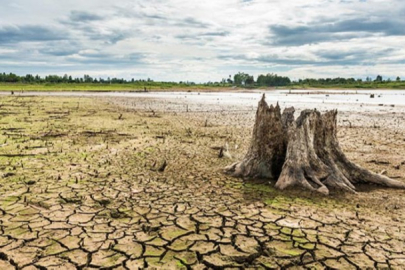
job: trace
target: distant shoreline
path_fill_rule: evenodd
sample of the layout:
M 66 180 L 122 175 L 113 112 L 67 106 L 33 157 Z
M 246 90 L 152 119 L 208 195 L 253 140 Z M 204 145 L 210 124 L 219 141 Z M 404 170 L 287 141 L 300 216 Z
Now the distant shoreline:
M 405 90 L 405 88 L 387 87 L 340 87 L 338 86 L 334 87 L 330 86 L 326 87 L 299 87 L 293 85 L 289 87 L 261 87 L 253 88 L 231 87 L 211 87 L 207 86 L 185 87 L 171 87 L 163 88 L 152 86 L 154 87 L 146 87 L 146 92 L 144 88 L 135 88 L 130 85 L 115 85 L 111 86 L 105 85 L 82 85 L 78 84 L 70 86 L 71 85 L 32 85 L 14 84 L 12 85 L 0 84 L 0 92 L 130 92 L 134 93 L 155 92 L 244 92 L 261 91 L 284 90 L 297 90 L 301 91 L 316 92 L 320 91 L 324 92 L 335 91 L 337 90 L 342 91 L 346 90 L 350 91 L 385 90 Z

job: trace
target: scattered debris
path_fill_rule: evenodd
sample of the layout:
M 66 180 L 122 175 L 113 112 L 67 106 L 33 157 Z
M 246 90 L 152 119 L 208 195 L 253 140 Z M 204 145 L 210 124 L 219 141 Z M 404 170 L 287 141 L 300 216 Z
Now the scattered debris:
M 380 165 L 387 165 L 391 163 L 388 161 L 380 160 L 376 160 L 375 159 L 367 161 L 367 163 L 372 163 Z
M 166 160 L 164 160 L 164 161 L 160 167 L 159 167 L 158 171 L 160 172 L 164 172 L 165 168 L 166 170 L 167 164 Z

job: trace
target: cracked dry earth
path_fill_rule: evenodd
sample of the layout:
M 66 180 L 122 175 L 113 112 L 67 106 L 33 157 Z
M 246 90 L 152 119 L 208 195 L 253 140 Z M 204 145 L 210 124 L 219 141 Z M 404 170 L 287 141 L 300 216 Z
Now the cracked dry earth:
M 246 181 L 225 176 L 220 170 L 233 160 L 218 157 L 218 149 L 227 142 L 234 159 L 240 159 L 247 149 L 255 111 L 240 113 L 160 113 L 160 101 L 148 102 L 148 111 L 128 107 L 124 101 L 80 98 L 23 97 L 17 98 L 1 97 L 0 105 L 0 269 L 222 269 L 226 268 L 255 269 L 403 269 L 405 265 L 405 214 L 404 191 L 360 186 L 358 194 L 336 194 L 326 197 L 299 190 L 280 192 L 273 188 L 274 182 L 262 181 Z M 360 112 L 343 114 L 340 118 L 339 138 L 344 150 L 352 160 L 374 171 L 386 170 L 388 175 L 405 182 L 404 152 L 405 148 L 403 119 L 405 114 L 388 112 L 373 113 Z M 130 102 L 144 104 L 145 100 L 135 99 Z M 345 120 L 350 119 L 353 127 L 349 128 Z M 370 124 L 370 117 L 381 126 Z

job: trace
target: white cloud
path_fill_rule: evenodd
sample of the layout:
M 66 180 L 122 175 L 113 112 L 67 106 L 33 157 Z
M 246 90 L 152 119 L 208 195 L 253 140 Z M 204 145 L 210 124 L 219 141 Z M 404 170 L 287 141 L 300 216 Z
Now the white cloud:
M 11 4 L 4 4 L 0 10 L 0 66 L 6 72 L 45 74 L 51 73 L 79 75 L 108 76 L 144 78 L 148 77 L 159 80 L 217 81 L 239 71 L 249 72 L 255 75 L 271 72 L 289 76 L 293 78 L 309 77 L 362 77 L 380 74 L 387 76 L 405 76 L 405 56 L 403 46 L 405 39 L 405 24 L 402 19 L 405 14 L 405 2 L 398 0 L 347 0 L 343 1 L 335 0 L 230 0 L 216 1 L 160 0 L 140 1 L 118 0 L 114 1 L 78 0 L 65 1 L 49 0 L 34 1 L 30 0 L 16 0 Z

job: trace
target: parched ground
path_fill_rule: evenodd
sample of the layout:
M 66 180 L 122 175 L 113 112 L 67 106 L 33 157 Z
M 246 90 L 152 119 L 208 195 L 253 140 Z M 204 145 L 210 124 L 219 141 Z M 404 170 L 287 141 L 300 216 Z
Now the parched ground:
M 227 143 L 233 159 L 240 159 L 246 150 L 253 122 L 254 111 L 216 111 L 208 113 L 184 112 L 163 112 L 160 102 L 140 99 L 126 100 L 106 100 L 83 98 L 19 97 L 0 97 L 0 269 L 212 269 L 234 268 L 245 269 L 375 269 L 405 269 L 405 191 L 359 186 L 359 194 L 336 194 L 326 197 L 300 190 L 279 192 L 273 188 L 274 181 L 245 181 L 225 176 L 221 169 L 234 160 L 218 157 L 219 149 Z M 374 113 L 363 111 L 341 113 L 340 124 L 339 138 L 343 148 L 351 159 L 369 169 L 405 181 L 405 160 L 404 113 L 387 110 Z M 147 104 L 147 110 L 140 110 L 138 104 Z

